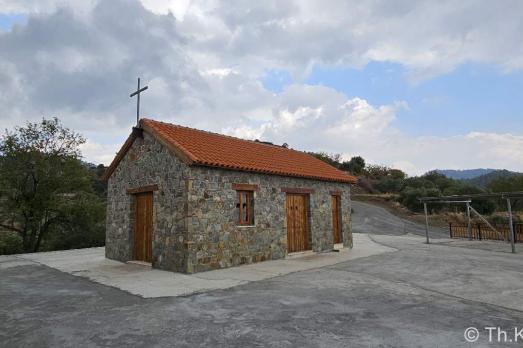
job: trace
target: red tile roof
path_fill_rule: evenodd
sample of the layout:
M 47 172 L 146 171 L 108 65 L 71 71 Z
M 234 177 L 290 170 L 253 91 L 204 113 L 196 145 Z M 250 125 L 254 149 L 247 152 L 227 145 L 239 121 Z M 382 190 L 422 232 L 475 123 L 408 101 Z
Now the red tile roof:
M 140 126 L 172 150 L 189 165 L 197 165 L 286 176 L 300 177 L 328 181 L 352 183 L 356 183 L 356 178 L 343 172 L 306 153 L 273 145 L 261 143 L 194 129 L 148 119 L 140 119 Z M 109 168 L 105 178 L 110 176 L 121 158 L 119 153 Z

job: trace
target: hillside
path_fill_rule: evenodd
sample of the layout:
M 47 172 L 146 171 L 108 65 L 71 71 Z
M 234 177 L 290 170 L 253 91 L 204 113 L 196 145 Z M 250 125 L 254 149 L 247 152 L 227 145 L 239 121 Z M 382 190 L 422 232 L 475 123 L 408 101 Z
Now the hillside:
M 507 170 L 496 170 L 489 173 L 476 177 L 462 180 L 464 182 L 471 185 L 483 188 L 487 187 L 489 183 L 499 178 L 510 177 L 516 176 L 523 175 L 523 173 L 512 172 Z
M 459 180 L 470 179 L 489 174 L 498 170 L 492 169 L 477 168 L 479 169 L 456 170 L 447 170 L 449 169 L 443 170 L 437 169 L 436 172 L 444 175 L 449 178 Z
M 519 173 L 510 171 L 503 169 L 489 169 L 477 168 L 479 169 L 459 170 L 436 170 L 437 173 L 444 175 L 449 178 L 462 181 L 464 183 L 481 188 L 485 188 L 493 181 L 499 178 L 503 178 L 520 175 L 523 175 L 523 173 Z

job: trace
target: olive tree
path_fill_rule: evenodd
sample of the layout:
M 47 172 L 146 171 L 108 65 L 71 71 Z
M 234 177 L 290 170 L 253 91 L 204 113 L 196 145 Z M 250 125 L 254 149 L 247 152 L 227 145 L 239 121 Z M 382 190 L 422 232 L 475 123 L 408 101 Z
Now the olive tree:
M 79 234 L 103 236 L 104 205 L 101 199 L 93 193 L 93 175 L 81 161 L 80 146 L 85 141 L 82 136 L 64 127 L 57 118 L 45 119 L 38 123 L 29 123 L 24 127 L 18 127 L 13 131 L 7 131 L 0 139 L 0 230 L 8 231 L 16 234 L 21 238 L 23 251 L 28 252 L 39 251 L 46 240 L 50 241 L 62 235 L 60 243 L 69 238 L 68 232 Z

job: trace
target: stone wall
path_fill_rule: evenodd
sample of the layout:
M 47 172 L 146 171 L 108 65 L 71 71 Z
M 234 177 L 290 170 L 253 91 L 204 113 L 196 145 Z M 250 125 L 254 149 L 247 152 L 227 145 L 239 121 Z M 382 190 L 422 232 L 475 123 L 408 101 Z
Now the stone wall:
M 127 193 L 127 189 L 141 187 L 154 184 L 158 185 L 158 190 L 153 192 L 153 267 L 168 270 L 183 272 L 187 271 L 186 246 L 185 242 L 187 231 L 187 186 L 190 168 L 148 134 L 144 132 L 144 137 L 136 139 L 132 146 L 109 179 L 108 184 L 108 193 L 106 235 L 106 257 L 124 262 L 132 260 L 133 240 L 133 204 L 134 196 Z
M 280 191 L 282 187 L 301 188 L 309 188 L 315 191 L 309 195 L 310 207 L 310 239 L 312 250 L 319 252 L 333 250 L 333 243 L 331 197 L 330 191 L 336 190 L 341 191 L 342 227 L 344 238 L 344 246 L 352 247 L 352 236 L 350 226 L 350 186 L 345 184 L 277 176 L 200 167 L 192 167 L 188 196 L 188 240 L 192 241 L 188 255 L 188 272 L 196 272 L 286 257 L 285 193 Z M 232 183 L 245 183 L 258 185 L 258 189 L 255 193 L 255 226 L 238 226 L 238 194 L 232 187 Z

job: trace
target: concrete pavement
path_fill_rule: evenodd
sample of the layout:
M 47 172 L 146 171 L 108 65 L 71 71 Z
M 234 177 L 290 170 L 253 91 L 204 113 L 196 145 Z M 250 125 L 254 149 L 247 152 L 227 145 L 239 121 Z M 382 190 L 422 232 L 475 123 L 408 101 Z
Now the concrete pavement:
M 397 236 L 375 235 L 371 238 L 379 243 L 399 250 L 389 262 L 382 264 L 374 264 L 363 259 L 352 269 L 359 269 L 367 274 L 377 274 L 381 277 L 411 284 L 416 287 L 450 295 L 469 300 L 518 310 L 523 312 L 523 253 L 511 254 L 509 243 L 491 242 L 482 243 L 483 249 L 475 248 L 475 242 L 458 240 L 455 245 L 453 240 L 425 245 L 423 237 L 415 236 Z M 490 250 L 486 249 L 489 245 L 494 247 Z
M 523 326 L 520 290 L 523 286 L 523 261 L 521 255 L 442 245 L 424 245 L 421 237 L 376 235 L 371 237 L 377 242 L 398 250 L 243 284 L 230 288 L 179 297 L 144 298 L 33 262 L 0 268 L 0 345 L 4 347 L 184 347 L 205 346 L 228 347 L 262 346 L 277 347 L 492 347 L 512 346 L 504 342 L 489 342 L 485 326 L 498 326 L 508 331 Z M 471 326 L 479 328 L 481 336 L 474 346 L 464 340 L 464 330 Z
M 403 232 L 397 224 L 387 224 L 391 230 L 381 230 L 382 222 L 374 219 L 359 221 L 362 216 L 355 207 L 354 224 L 370 234 L 368 240 L 394 251 L 367 256 L 254 281 L 236 277 L 233 271 L 243 268 L 231 268 L 231 274 L 223 276 L 246 281 L 236 286 L 177 297 L 144 298 L 91 280 L 85 276 L 73 276 L 74 272 L 91 266 L 71 265 L 59 257 L 46 261 L 53 267 L 69 268 L 66 273 L 39 263 L 35 259 L 4 257 L 0 259 L 0 347 L 188 347 L 201 346 L 234 347 L 258 346 L 265 347 L 520 347 L 523 339 L 514 336 L 514 329 L 523 329 L 523 256 L 502 250 L 505 245 L 441 239 L 430 245 L 423 244 L 423 237 Z M 495 327 L 507 332 L 506 341 L 498 341 L 496 333 L 490 342 L 486 327 Z M 475 343 L 466 342 L 463 331 L 470 327 L 478 328 L 479 337 Z M 355 245 L 367 237 L 356 235 Z M 84 263 L 92 262 L 87 255 L 83 257 Z M 367 213 L 372 215 L 372 208 L 366 208 Z M 258 279 L 255 273 L 250 280 Z
M 395 249 L 375 243 L 367 235 L 355 234 L 354 239 L 355 246 L 352 250 L 342 249 L 338 252 L 305 255 L 301 255 L 286 259 L 269 261 L 225 269 L 199 273 L 191 275 L 164 271 L 137 264 L 123 263 L 107 259 L 104 255 L 104 248 L 95 248 L 6 256 L 0 256 L 0 267 L 6 268 L 11 266 L 26 265 L 33 263 L 41 264 L 73 275 L 87 278 L 98 283 L 117 288 L 142 297 L 149 298 L 171 296 L 184 296 L 195 293 L 219 289 L 224 289 L 254 281 L 258 281 L 295 272 L 326 266 L 387 252 L 395 251 Z

